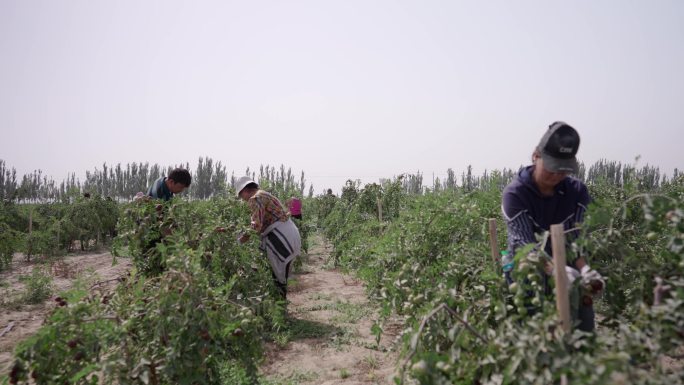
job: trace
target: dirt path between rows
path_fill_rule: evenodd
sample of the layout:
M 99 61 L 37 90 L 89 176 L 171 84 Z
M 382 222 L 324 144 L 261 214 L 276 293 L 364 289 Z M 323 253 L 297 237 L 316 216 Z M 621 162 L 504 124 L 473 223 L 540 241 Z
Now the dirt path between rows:
M 320 237 L 314 237 L 313 246 L 304 261 L 303 271 L 295 276 L 288 293 L 288 312 L 291 334 L 287 341 L 278 341 L 267 344 L 265 360 L 261 370 L 264 376 L 279 383 L 308 385 L 367 384 L 393 384 L 398 354 L 393 349 L 397 336 L 401 330 L 401 324 L 395 321 L 388 322 L 383 325 L 384 332 L 378 346 L 375 336 L 371 332 L 371 327 L 378 316 L 376 307 L 369 303 L 362 282 L 337 270 L 331 270 L 324 268 L 330 254 L 330 247 L 324 243 Z
M 382 337 L 378 343 L 370 328 L 378 317 L 377 308 L 368 301 L 362 282 L 337 270 L 325 268 L 331 249 L 317 236 L 300 272 L 294 275 L 294 280 L 289 287 L 288 299 L 290 303 L 288 307 L 289 330 L 283 340 L 267 343 L 261 373 L 268 379 L 280 385 L 309 385 L 366 384 L 391 385 L 396 372 L 398 353 L 393 349 L 402 324 L 395 320 L 384 323 Z M 89 288 L 93 283 L 107 281 L 105 285 L 97 285 L 111 291 L 118 283 L 115 279 L 131 269 L 130 259 L 118 258 L 116 265 L 112 265 L 112 255 L 106 252 L 72 256 L 50 263 L 27 263 L 22 256 L 16 256 L 11 269 L 0 274 L 0 333 L 11 327 L 0 339 L 0 375 L 8 373 L 12 362 L 12 354 L 17 344 L 34 334 L 42 325 L 46 316 L 56 305 L 53 298 L 73 286 L 77 280 L 84 281 Z M 25 281 L 35 267 L 47 268 L 53 279 L 53 295 L 42 303 L 33 305 L 24 303 L 21 298 L 25 290 Z
M 116 278 L 126 273 L 131 267 L 130 259 L 123 258 L 117 258 L 117 264 L 113 266 L 113 256 L 108 252 L 70 256 L 47 263 L 26 262 L 23 256 L 17 254 L 13 261 L 11 269 L 0 273 L 0 334 L 4 333 L 0 339 L 0 375 L 8 373 L 12 362 L 12 353 L 17 344 L 34 334 L 42 325 L 46 315 L 57 305 L 52 298 L 69 289 L 79 280 L 89 287 L 95 282 L 104 282 L 97 286 L 98 290 L 111 290 L 118 284 Z M 25 291 L 25 283 L 26 279 L 36 267 L 44 269 L 52 278 L 52 295 L 42 303 L 36 304 L 28 304 L 22 298 Z

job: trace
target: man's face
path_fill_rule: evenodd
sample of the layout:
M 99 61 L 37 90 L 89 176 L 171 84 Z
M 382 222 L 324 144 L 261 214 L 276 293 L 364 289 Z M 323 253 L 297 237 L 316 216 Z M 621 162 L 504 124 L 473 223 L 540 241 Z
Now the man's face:
M 172 180 L 170 180 L 170 182 L 168 185 L 170 191 L 175 194 L 181 193 L 187 186 L 181 183 L 178 183 Z

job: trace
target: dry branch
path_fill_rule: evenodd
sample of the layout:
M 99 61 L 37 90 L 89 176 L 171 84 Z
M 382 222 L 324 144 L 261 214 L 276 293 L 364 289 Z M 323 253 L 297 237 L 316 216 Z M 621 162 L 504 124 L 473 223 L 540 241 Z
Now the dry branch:
M 11 331 L 15 324 L 15 322 L 13 321 L 11 322 L 10 322 L 6 328 L 0 333 L 0 337 L 4 337 L 3 336 Z

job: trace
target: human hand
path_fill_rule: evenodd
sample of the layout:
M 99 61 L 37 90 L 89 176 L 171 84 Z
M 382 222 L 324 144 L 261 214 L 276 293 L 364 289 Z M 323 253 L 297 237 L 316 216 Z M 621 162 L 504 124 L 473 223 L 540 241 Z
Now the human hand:
M 238 242 L 238 243 L 243 244 L 247 242 L 250 238 L 250 235 L 247 233 L 240 233 L 237 238 Z
M 597 271 L 590 268 L 589 265 L 584 265 L 581 269 L 581 282 L 584 287 L 591 289 L 592 294 L 596 294 L 603 290 L 605 286 L 605 282 L 603 278 Z
M 544 262 L 544 270 L 546 274 L 550 276 L 553 275 L 554 269 L 555 267 L 553 261 L 549 260 L 548 260 Z
M 578 270 L 572 267 L 566 265 L 565 268 L 567 278 L 568 282 L 568 286 L 572 285 L 576 279 L 580 278 L 581 274 Z
M 659 305 L 663 302 L 663 297 L 672 289 L 672 285 L 665 285 L 664 280 L 660 277 L 655 277 L 656 285 L 654 289 L 654 298 L 653 305 Z
M 602 276 L 596 271 L 592 269 L 587 265 L 584 265 L 580 271 L 570 266 L 565 266 L 565 268 L 569 286 L 573 284 L 575 280 L 579 278 L 582 286 L 588 290 L 590 290 L 592 294 L 596 294 L 603 290 L 605 286 L 605 282 Z

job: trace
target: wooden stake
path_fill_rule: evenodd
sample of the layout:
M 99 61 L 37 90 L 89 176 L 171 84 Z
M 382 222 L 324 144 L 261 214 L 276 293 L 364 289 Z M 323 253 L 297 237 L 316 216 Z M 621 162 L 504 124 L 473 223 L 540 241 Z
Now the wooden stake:
M 565 332 L 571 331 L 571 322 L 568 291 L 567 278 L 565 270 L 566 263 L 564 227 L 562 224 L 551 225 L 552 250 L 555 268 L 554 270 L 556 287 L 556 303 L 562 327 Z
M 495 269 L 499 269 L 498 268 L 499 263 L 498 263 L 500 251 L 498 246 L 497 229 L 497 223 L 495 218 L 489 218 L 489 228 L 490 242 L 491 254 L 494 264 Z
M 378 219 L 381 223 L 383 221 L 382 208 L 382 203 L 379 197 L 378 199 L 377 197 L 378 218 Z

